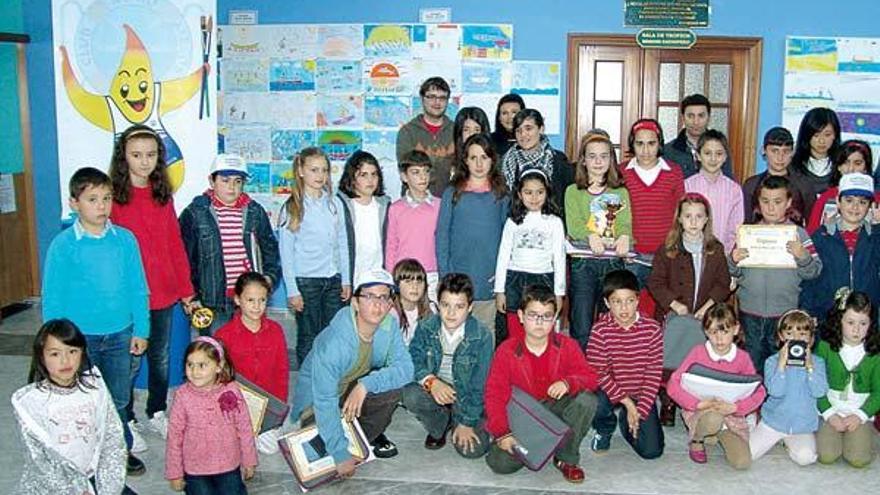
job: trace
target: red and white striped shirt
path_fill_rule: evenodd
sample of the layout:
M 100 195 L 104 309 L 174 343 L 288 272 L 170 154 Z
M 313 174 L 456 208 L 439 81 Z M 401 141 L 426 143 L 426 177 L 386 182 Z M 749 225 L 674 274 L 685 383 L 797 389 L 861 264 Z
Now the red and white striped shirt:
M 632 211 L 632 229 L 635 251 L 644 254 L 654 254 L 664 241 L 667 234 L 673 226 L 676 204 L 684 193 L 684 181 L 681 169 L 678 165 L 661 158 L 656 167 L 661 167 L 658 176 L 650 185 L 645 183 L 635 168 L 638 167 L 634 159 L 621 165 L 621 172 L 630 196 Z
M 247 252 L 244 242 L 244 207 L 249 201 L 248 196 L 242 194 L 233 206 L 222 204 L 212 193 L 212 206 L 216 214 L 220 236 L 223 262 L 226 278 L 227 295 L 232 296 L 237 278 L 241 275 L 251 270 Z

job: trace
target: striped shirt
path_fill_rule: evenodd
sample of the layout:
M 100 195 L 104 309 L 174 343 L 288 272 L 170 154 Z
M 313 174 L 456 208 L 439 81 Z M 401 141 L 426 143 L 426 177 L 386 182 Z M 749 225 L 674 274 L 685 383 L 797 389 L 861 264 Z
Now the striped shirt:
M 741 186 L 736 182 L 720 173 L 714 180 L 701 172 L 686 179 L 684 184 L 686 192 L 694 192 L 704 195 L 709 201 L 711 210 L 713 233 L 718 240 L 723 243 L 725 253 L 729 253 L 735 246 L 737 230 L 744 220 L 743 194 Z
M 649 185 L 643 180 L 636 169 L 638 166 L 634 160 L 621 166 L 623 179 L 629 192 L 632 209 L 632 229 L 635 251 L 642 254 L 654 254 L 664 241 L 667 234 L 673 225 L 676 203 L 684 193 L 684 182 L 681 168 L 676 164 L 671 164 L 661 158 L 656 167 L 662 167 L 656 179 Z
M 225 205 L 212 196 L 212 206 L 216 214 L 220 236 L 224 269 L 225 270 L 227 295 L 231 295 L 234 291 L 235 283 L 238 277 L 251 269 L 244 241 L 243 212 L 243 207 L 246 202 L 238 201 L 232 206 Z
M 663 350 L 662 327 L 656 320 L 639 315 L 630 328 L 626 329 L 619 325 L 609 313 L 601 317 L 599 322 L 594 325 L 586 351 L 586 358 L 589 364 L 597 370 L 599 376 L 598 385 L 605 392 L 612 404 L 616 404 L 628 396 L 635 402 L 640 418 L 645 419 L 651 410 L 660 387 L 663 367 Z

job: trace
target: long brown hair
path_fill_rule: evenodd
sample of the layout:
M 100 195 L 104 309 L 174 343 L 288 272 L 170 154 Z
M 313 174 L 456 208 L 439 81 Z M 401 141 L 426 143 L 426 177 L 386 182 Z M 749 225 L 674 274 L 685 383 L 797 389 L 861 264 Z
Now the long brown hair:
M 409 280 L 415 280 L 424 282 L 424 292 L 422 297 L 417 303 L 418 321 L 431 314 L 430 304 L 427 293 L 428 292 L 427 277 L 426 271 L 418 260 L 411 258 L 406 258 L 399 261 L 395 266 L 392 274 L 395 284 L 400 287 L 402 281 Z M 395 299 L 394 304 L 399 317 L 401 330 L 405 333 L 411 333 L 418 322 L 409 322 L 403 307 L 402 297 L 399 295 Z
M 713 305 L 706 311 L 702 320 L 702 327 L 708 338 L 708 331 L 713 327 L 720 327 L 726 329 L 730 329 L 736 326 L 740 326 L 738 333 L 734 337 L 733 344 L 741 348 L 745 348 L 745 339 L 744 332 L 738 320 L 737 315 L 732 306 L 722 302 Z
M 153 200 L 164 206 L 172 197 L 172 190 L 169 177 L 167 173 L 166 150 L 164 143 L 155 130 L 148 126 L 137 124 L 126 129 L 116 141 L 114 146 L 109 174 L 112 183 L 113 201 L 123 205 L 129 203 L 131 183 L 130 172 L 126 157 L 126 145 L 133 139 L 153 139 L 157 145 L 157 157 L 156 166 L 148 178 Z
M 704 196 L 698 193 L 686 193 L 678 202 L 676 207 L 673 226 L 667 235 L 664 243 L 665 253 L 670 258 L 674 258 L 680 253 L 682 246 L 683 229 L 679 220 L 684 205 L 697 204 L 703 205 L 707 216 L 707 221 L 703 229 L 703 247 L 706 255 L 712 255 L 719 250 L 723 251 L 723 246 L 715 237 L 713 233 L 711 209 L 708 199 Z
M 300 175 L 304 167 L 306 159 L 313 157 L 318 157 L 323 158 L 326 163 L 328 170 L 328 178 L 323 189 L 327 192 L 328 197 L 331 197 L 332 193 L 329 175 L 330 171 L 330 162 L 325 152 L 320 147 L 307 147 L 300 151 L 294 158 L 292 165 L 292 169 L 294 181 L 289 198 L 285 203 L 285 207 L 287 214 L 287 228 L 295 233 L 298 230 L 303 220 L 304 212 L 304 192 L 303 181 Z
M 473 135 L 467 139 L 464 145 L 464 151 L 461 159 L 458 163 L 454 174 L 451 183 L 455 190 L 453 194 L 453 204 L 457 203 L 458 200 L 466 188 L 470 177 L 470 172 L 466 162 L 469 148 L 475 145 L 480 146 L 492 161 L 492 165 L 488 178 L 492 191 L 498 201 L 508 194 L 508 189 L 498 163 L 498 157 L 491 139 L 485 134 L 480 133 Z
M 617 157 L 612 143 L 608 136 L 595 131 L 591 131 L 584 135 L 581 141 L 575 166 L 575 183 L 578 189 L 585 190 L 589 188 L 589 174 L 586 163 L 586 152 L 588 144 L 599 143 L 607 144 L 610 155 L 610 162 L 609 167 L 603 179 L 603 183 L 598 185 L 610 188 L 618 188 L 624 185 L 623 179 L 618 170 L 618 166 Z

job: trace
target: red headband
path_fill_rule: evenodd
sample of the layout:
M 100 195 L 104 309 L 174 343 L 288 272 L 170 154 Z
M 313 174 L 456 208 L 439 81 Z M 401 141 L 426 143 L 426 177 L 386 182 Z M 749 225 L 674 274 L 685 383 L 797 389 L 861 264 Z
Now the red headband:
M 853 141 L 849 143 L 848 142 L 847 146 L 853 147 L 863 155 L 863 158 L 868 159 L 869 148 L 862 143 L 857 141 Z
M 649 130 L 655 133 L 659 137 L 660 133 L 660 129 L 654 121 L 650 120 L 642 120 L 635 123 L 632 130 L 633 134 L 641 130 Z
M 697 192 L 688 192 L 684 194 L 682 199 L 687 200 L 696 200 L 706 203 L 704 204 L 709 204 L 708 198 L 702 194 Z

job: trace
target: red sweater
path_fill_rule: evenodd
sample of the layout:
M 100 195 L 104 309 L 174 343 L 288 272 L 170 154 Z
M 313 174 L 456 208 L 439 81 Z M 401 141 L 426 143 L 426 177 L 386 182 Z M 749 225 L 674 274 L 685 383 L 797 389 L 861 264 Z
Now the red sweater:
M 216 332 L 215 337 L 224 344 L 226 351 L 236 373 L 241 375 L 285 403 L 288 399 L 289 365 L 286 340 L 281 326 L 276 322 L 264 316 L 259 331 L 254 333 L 243 324 L 240 311 L 237 311 L 231 320 Z
M 622 328 L 609 313 L 600 317 L 599 321 L 594 325 L 586 351 L 586 359 L 599 373 L 599 386 L 607 395 L 612 404 L 618 404 L 627 395 L 635 402 L 641 419 L 645 419 L 655 401 L 660 387 L 663 368 L 663 342 L 661 325 L 654 320 L 641 315 L 629 329 Z
M 547 390 L 551 384 L 559 380 L 564 380 L 569 386 L 568 395 L 575 395 L 586 390 L 595 391 L 597 387 L 597 375 L 594 369 L 588 365 L 576 341 L 568 337 L 553 333 L 547 347 L 542 356 L 536 356 L 529 351 L 525 345 L 523 339 L 509 338 L 498 347 L 492 360 L 485 388 L 486 430 L 496 438 L 500 437 L 510 432 L 506 408 L 512 393 L 512 387 L 516 386 L 538 400 L 548 400 Z
M 680 166 L 667 160 L 667 164 L 671 170 L 662 170 L 653 184 L 649 186 L 645 184 L 634 170 L 626 170 L 629 162 L 623 163 L 620 167 L 629 194 L 632 207 L 632 227 L 635 251 L 642 254 L 653 254 L 664 241 L 667 234 L 672 227 L 675 213 L 676 203 L 684 194 L 684 179 Z
M 131 187 L 128 204 L 113 203 L 110 218 L 113 223 L 131 231 L 137 240 L 149 290 L 149 306 L 151 310 L 167 308 L 181 298 L 195 295 L 191 282 L 189 264 L 184 249 L 179 225 L 172 200 L 162 206 L 152 199 L 151 189 Z

